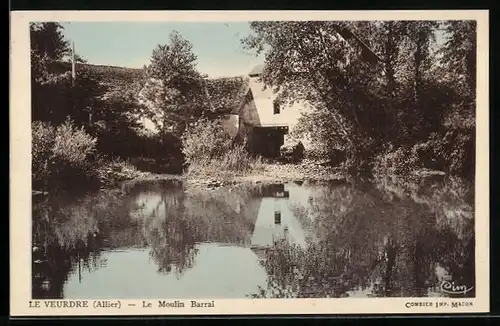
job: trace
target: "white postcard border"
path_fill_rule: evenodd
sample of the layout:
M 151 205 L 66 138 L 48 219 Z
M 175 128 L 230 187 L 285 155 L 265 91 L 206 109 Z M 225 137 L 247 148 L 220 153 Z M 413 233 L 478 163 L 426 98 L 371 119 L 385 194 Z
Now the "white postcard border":
M 488 10 L 442 10 L 437 11 L 213 11 L 209 12 L 197 11 L 126 11 L 23 11 L 11 12 L 10 74 L 11 78 L 10 127 L 10 240 L 10 299 L 12 316 L 75 315 L 198 315 L 227 314 L 356 314 L 377 313 L 381 314 L 400 313 L 406 314 L 489 312 L 489 109 L 489 31 Z M 476 201 L 475 213 L 476 255 L 476 298 L 466 299 L 431 298 L 369 298 L 321 299 L 214 299 L 214 308 L 190 308 L 192 297 L 181 301 L 185 303 L 185 308 L 163 308 L 158 306 L 158 300 L 149 299 L 125 300 L 118 298 L 108 301 L 120 307 L 96 308 L 94 300 L 88 300 L 86 308 L 46 308 L 47 300 L 31 300 L 31 171 L 30 76 L 29 22 L 40 21 L 187 21 L 191 22 L 269 20 L 460 20 L 464 19 L 477 20 L 477 56 L 476 173 L 475 195 Z M 67 302 L 83 300 L 50 300 L 54 302 Z M 153 304 L 148 308 L 143 307 L 145 301 Z M 439 303 L 447 304 L 438 307 Z

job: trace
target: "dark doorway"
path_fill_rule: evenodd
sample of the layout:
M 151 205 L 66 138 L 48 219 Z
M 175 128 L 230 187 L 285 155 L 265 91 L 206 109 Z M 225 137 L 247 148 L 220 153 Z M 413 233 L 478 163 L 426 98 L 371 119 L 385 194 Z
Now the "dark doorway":
M 287 132 L 289 128 L 283 127 L 255 127 L 253 131 L 253 140 L 252 149 L 255 153 L 267 158 L 277 158 L 280 152 L 280 148 L 284 143 L 284 136 Z

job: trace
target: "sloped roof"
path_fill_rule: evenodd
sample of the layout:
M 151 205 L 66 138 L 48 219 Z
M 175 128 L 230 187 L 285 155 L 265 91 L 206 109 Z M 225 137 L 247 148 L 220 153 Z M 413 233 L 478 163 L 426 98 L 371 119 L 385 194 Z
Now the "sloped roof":
M 207 79 L 206 84 L 207 93 L 210 98 L 210 101 L 213 108 L 220 112 L 235 114 L 237 114 L 249 91 L 249 81 L 247 77 L 240 76 L 238 77 L 227 77 L 211 79 Z

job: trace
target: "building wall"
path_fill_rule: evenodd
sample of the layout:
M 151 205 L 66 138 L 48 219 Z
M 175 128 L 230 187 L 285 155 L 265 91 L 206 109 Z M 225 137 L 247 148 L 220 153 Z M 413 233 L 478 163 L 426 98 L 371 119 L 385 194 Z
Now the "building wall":
M 250 82 L 250 88 L 253 96 L 253 100 L 246 104 L 242 112 L 242 118 L 257 126 L 278 125 L 286 125 L 291 126 L 296 124 L 303 105 L 299 104 L 295 104 L 291 106 L 280 106 L 280 114 L 274 114 L 274 101 L 277 97 L 270 88 L 264 89 L 262 83 L 255 77 L 251 77 Z
M 290 105 L 280 105 L 280 114 L 274 114 L 274 101 L 277 97 L 270 88 L 263 89 L 263 83 L 259 82 L 258 77 L 251 77 L 250 82 L 250 87 L 252 96 L 249 101 L 246 102 L 240 113 L 240 119 L 246 124 L 257 126 L 285 125 L 289 127 L 289 132 L 285 137 L 285 143 L 291 139 L 290 133 L 293 133 L 295 127 L 297 126 L 299 118 L 303 112 L 306 112 L 311 109 L 311 106 L 305 102 L 297 102 Z M 304 146 L 308 147 L 309 142 L 305 137 L 300 139 L 303 142 Z

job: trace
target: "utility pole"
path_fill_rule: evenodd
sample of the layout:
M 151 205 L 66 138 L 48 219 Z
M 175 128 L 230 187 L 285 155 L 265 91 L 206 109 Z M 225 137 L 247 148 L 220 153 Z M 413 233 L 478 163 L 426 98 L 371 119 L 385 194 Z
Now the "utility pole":
M 76 72 L 75 65 L 76 67 L 75 56 L 75 44 L 73 40 L 72 45 L 72 59 L 71 57 L 72 63 L 72 80 L 74 86 L 76 76 Z
M 75 43 L 76 42 L 72 41 L 72 54 L 71 58 L 72 64 L 72 80 L 73 86 L 75 85 L 76 73 L 76 58 L 75 47 Z M 93 124 L 92 123 L 92 114 L 89 110 L 88 114 L 89 116 L 89 125 Z

